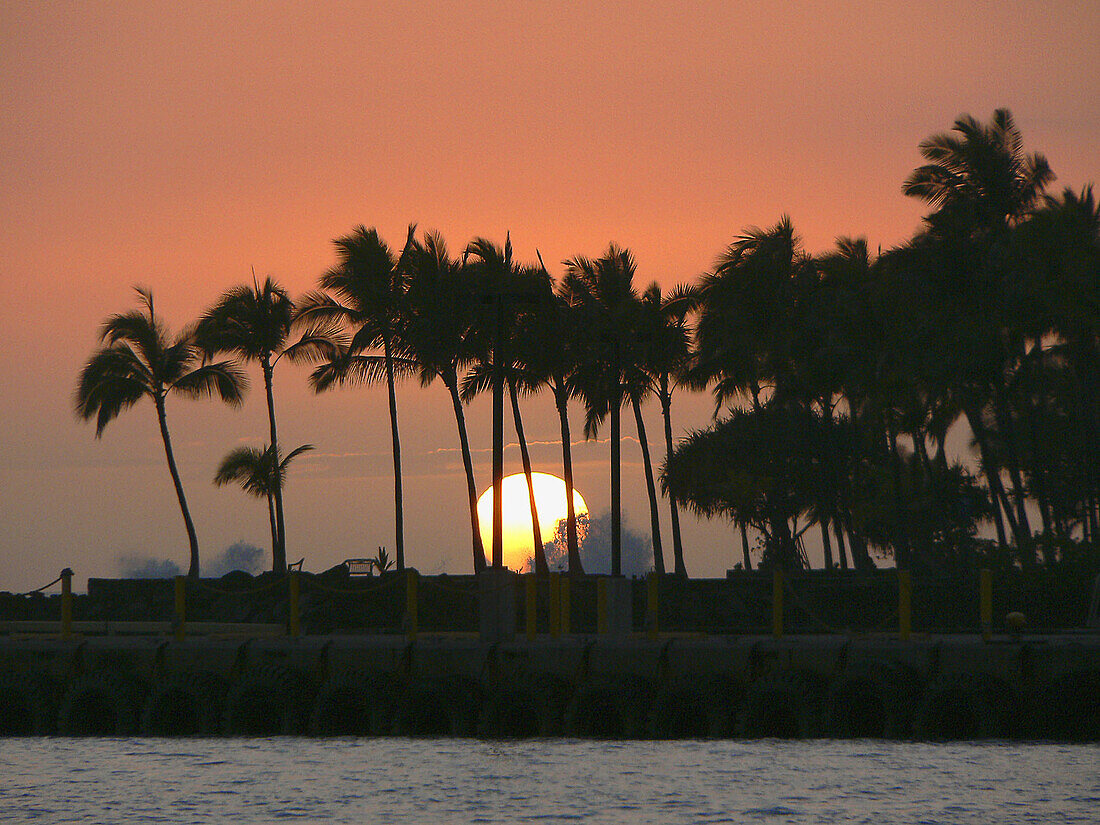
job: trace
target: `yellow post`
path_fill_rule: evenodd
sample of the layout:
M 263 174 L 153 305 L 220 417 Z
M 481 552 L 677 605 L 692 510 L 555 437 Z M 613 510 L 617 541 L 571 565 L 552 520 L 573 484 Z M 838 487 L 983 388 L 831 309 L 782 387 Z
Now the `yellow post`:
M 559 595 L 561 613 L 560 628 L 563 634 L 568 635 L 571 630 L 571 613 L 570 590 L 570 581 L 568 577 L 562 577 L 560 580 L 560 597 Z
M 406 633 L 409 641 L 414 641 L 417 635 L 418 627 L 418 572 L 411 568 L 406 570 Z
M 656 573 L 651 572 L 647 578 L 647 612 L 646 616 L 647 626 L 647 635 L 652 641 L 658 637 L 658 590 L 659 582 Z
M 185 637 L 186 603 L 186 577 L 182 575 L 177 575 L 174 580 L 174 634 L 177 641 L 183 641 Z
M 61 631 L 63 639 L 72 637 L 72 581 L 73 571 L 69 568 L 65 568 L 61 573 L 62 596 L 61 607 Z
M 783 615 L 783 598 L 784 580 L 782 568 L 776 568 L 773 572 L 773 586 L 772 593 L 773 597 L 772 614 L 772 624 L 773 634 L 777 639 L 782 637 L 784 628 Z
M 607 581 L 605 577 L 600 577 L 597 581 L 597 632 L 601 635 L 606 635 L 609 631 L 608 604 Z
M 526 636 L 528 641 L 534 641 L 536 637 L 537 609 L 536 591 L 536 578 L 534 574 L 529 574 L 524 577 L 525 583 L 526 619 Z
M 911 573 L 907 570 L 898 570 L 898 577 L 899 592 L 898 599 L 899 635 L 901 640 L 910 640 L 912 627 L 911 618 L 911 606 L 912 584 Z
M 289 603 L 289 633 L 292 637 L 296 637 L 300 635 L 300 627 L 299 572 L 291 569 L 288 573 Z
M 561 603 L 560 599 L 561 591 L 561 578 L 559 573 L 549 573 L 549 624 L 550 634 L 552 638 L 558 638 L 561 633 Z
M 992 574 L 990 569 L 980 569 L 980 619 L 982 636 L 984 641 L 990 641 L 992 634 Z

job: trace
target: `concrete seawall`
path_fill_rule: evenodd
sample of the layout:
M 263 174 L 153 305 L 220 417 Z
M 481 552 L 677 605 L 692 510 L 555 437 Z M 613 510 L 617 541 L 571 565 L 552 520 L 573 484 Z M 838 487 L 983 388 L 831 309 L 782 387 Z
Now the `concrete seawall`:
M 80 734 L 235 735 L 439 735 L 500 737 L 557 736 L 652 738 L 681 737 L 862 737 L 940 739 L 1011 738 L 1100 741 L 1100 635 L 1084 633 L 985 640 L 975 636 L 925 636 L 906 641 L 876 636 L 595 638 L 579 637 L 487 644 L 473 638 L 336 635 L 239 640 L 190 638 L 180 641 L 143 637 L 90 637 L 86 639 L 0 638 L 0 735 Z

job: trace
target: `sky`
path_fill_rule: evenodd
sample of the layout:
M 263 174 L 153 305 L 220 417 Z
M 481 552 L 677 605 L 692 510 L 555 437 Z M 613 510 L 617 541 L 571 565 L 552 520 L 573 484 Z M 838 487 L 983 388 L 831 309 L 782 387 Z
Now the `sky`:
M 565 257 L 599 255 L 611 241 L 634 251 L 640 285 L 695 280 L 740 231 L 790 214 L 809 251 L 825 251 L 837 236 L 866 236 L 874 249 L 903 243 L 919 226 L 924 209 L 899 191 L 906 175 L 921 162 L 917 144 L 967 112 L 985 121 L 998 106 L 1013 110 L 1028 150 L 1045 152 L 1062 186 L 1080 187 L 1100 177 L 1100 6 L 1093 2 L 689 2 L 61 3 L 0 2 L 0 590 L 34 589 L 72 566 L 80 589 L 88 576 L 118 576 L 121 558 L 173 559 L 186 568 L 187 544 L 151 405 L 139 405 L 109 425 L 101 439 L 72 413 L 75 385 L 105 316 L 134 307 L 133 285 L 146 285 L 174 330 L 192 322 L 224 289 L 268 274 L 299 296 L 335 261 L 331 241 L 362 222 L 400 246 L 408 222 L 441 232 L 456 253 L 473 237 L 511 238 L 519 260 L 541 254 L 556 276 Z M 314 396 L 304 369 L 280 363 L 274 380 L 282 446 L 316 445 L 294 465 L 285 492 L 288 556 L 315 571 L 394 543 L 387 401 L 382 388 L 354 388 Z M 405 478 L 407 558 L 424 573 L 469 571 L 469 512 L 455 426 L 444 389 L 411 383 L 398 391 Z M 253 389 L 242 409 L 169 398 L 169 423 L 205 561 L 238 542 L 270 547 L 265 506 L 238 490 L 212 486 L 216 464 L 230 449 L 267 440 L 262 383 L 253 369 Z M 685 557 L 692 575 L 721 575 L 739 559 L 740 545 L 729 526 L 684 516 Z M 609 506 L 607 441 L 582 442 L 582 411 L 574 409 L 576 484 L 595 513 Z M 549 396 L 525 400 L 525 423 L 536 471 L 561 472 L 557 422 Z M 624 423 L 624 503 L 633 529 L 649 531 L 637 439 Z M 490 405 L 479 399 L 467 411 L 479 489 L 490 485 Z M 681 394 L 672 405 L 676 434 L 708 425 L 714 408 L 709 396 Z M 663 457 L 659 412 L 653 403 L 645 411 L 655 454 Z M 506 452 L 506 472 L 519 471 L 518 449 Z

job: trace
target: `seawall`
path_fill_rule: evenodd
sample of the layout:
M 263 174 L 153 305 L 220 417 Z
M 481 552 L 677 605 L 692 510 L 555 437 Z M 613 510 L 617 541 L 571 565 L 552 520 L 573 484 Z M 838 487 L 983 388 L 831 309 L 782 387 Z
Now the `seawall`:
M 567 636 L 491 644 L 462 636 L 336 635 L 241 639 L 104 636 L 72 639 L 0 637 L 0 735 L 271 735 L 275 734 L 637 737 L 870 737 L 932 740 L 998 738 L 1100 741 L 1100 635 L 1093 632 L 1009 637 L 916 635 L 907 641 L 886 635 L 605 637 Z

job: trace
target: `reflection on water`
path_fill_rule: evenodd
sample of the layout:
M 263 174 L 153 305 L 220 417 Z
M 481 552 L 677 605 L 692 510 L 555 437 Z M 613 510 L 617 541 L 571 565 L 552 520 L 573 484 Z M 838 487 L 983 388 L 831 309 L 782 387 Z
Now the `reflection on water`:
M 863 741 L 628 742 L 557 740 L 502 742 L 450 739 L 92 739 L 32 738 L 0 740 L 0 821 L 86 822 L 265 823 L 295 818 L 311 822 L 354 823 L 399 821 L 657 823 L 735 822 L 938 823 L 1095 822 L 1100 805 L 1100 747 L 1035 744 L 934 744 Z

